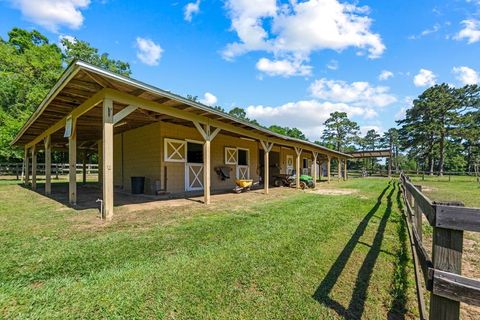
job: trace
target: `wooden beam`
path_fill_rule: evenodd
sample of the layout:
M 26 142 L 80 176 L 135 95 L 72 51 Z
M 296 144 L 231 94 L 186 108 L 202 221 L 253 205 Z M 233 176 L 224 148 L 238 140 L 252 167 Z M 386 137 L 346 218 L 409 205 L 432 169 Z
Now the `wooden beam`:
M 76 118 L 72 118 L 72 130 L 70 135 L 68 139 L 69 143 L 69 201 L 70 205 L 76 205 L 77 199 L 76 173 L 77 149 L 77 142 L 76 135 L 77 137 L 76 122 Z
M 32 166 L 32 181 L 31 186 L 32 190 L 36 190 L 36 182 L 37 164 L 37 160 L 36 145 L 33 145 L 31 148 Z
M 319 160 L 319 181 L 322 181 L 323 173 L 323 160 Z
M 314 188 L 316 187 L 317 179 L 317 164 L 318 152 L 312 151 L 313 159 L 313 174 Z
M 327 180 L 329 184 L 331 180 L 331 172 L 330 174 L 331 168 L 331 158 L 328 154 L 327 157 Z
M 39 143 L 49 135 L 65 127 L 66 119 L 69 117 L 77 118 L 90 110 L 94 107 L 101 102 L 105 94 L 106 89 L 102 89 L 75 109 L 69 114 L 44 131 L 31 141 L 25 145 L 28 149 L 33 145 Z
M 210 134 L 209 140 L 212 141 L 217 135 L 221 130 L 221 128 L 217 128 L 212 132 Z
M 88 154 L 88 150 L 84 149 L 86 150 L 83 150 L 82 165 L 82 184 L 85 185 L 87 181 L 86 176 L 86 170 Z
M 113 103 L 111 99 L 105 99 L 103 102 L 103 115 L 102 119 L 103 125 L 103 142 L 102 151 L 103 169 L 102 167 L 103 175 L 103 197 L 104 215 L 109 222 L 113 219 L 113 203 L 114 199 L 113 174 L 113 127 L 114 129 L 113 120 Z
M 209 124 L 203 125 L 196 121 L 193 121 L 194 126 L 195 126 L 203 138 L 204 139 L 203 150 L 203 177 L 204 199 L 204 204 L 210 204 L 211 182 L 211 143 L 216 136 L 220 132 L 221 128 L 217 128 L 212 132 Z
M 28 165 L 28 150 L 26 147 L 24 150 L 24 155 L 22 173 L 22 179 L 25 185 L 26 184 L 28 183 L 29 168 L 28 170 L 29 163 Z
M 113 123 L 116 124 L 118 123 L 130 114 L 136 110 L 137 110 L 138 107 L 137 106 L 129 105 L 115 114 L 113 117 Z
M 273 147 L 273 143 L 267 142 L 269 141 L 260 140 L 262 146 L 264 150 L 264 193 L 267 194 L 269 193 L 269 154 L 271 150 Z
M 210 204 L 210 199 L 211 173 L 210 175 L 211 167 L 211 141 L 207 139 L 204 143 L 203 147 L 204 165 L 203 171 L 204 195 L 204 202 L 206 205 Z
M 480 280 L 464 277 L 453 273 L 437 270 L 434 271 L 433 288 L 433 293 L 440 296 L 453 300 L 480 307 Z
M 198 121 L 193 121 L 194 126 L 195 126 L 205 141 L 207 141 L 209 139 L 209 135 L 206 131 Z
M 50 135 L 45 138 L 44 142 L 45 148 L 45 194 L 50 196 L 51 192 L 51 135 Z
M 129 105 L 135 105 L 142 109 L 164 114 L 172 117 L 199 123 L 200 124 L 209 124 L 210 126 L 258 140 L 263 140 L 267 138 L 266 135 L 250 130 L 242 128 L 237 124 L 230 124 L 223 120 L 212 119 L 204 116 L 183 110 L 164 104 L 159 104 L 153 101 L 138 97 L 133 96 L 123 92 L 105 87 L 105 96 L 117 102 Z M 272 136 L 269 140 L 274 143 L 280 145 L 285 145 L 291 147 L 297 147 L 302 148 L 306 146 L 299 142 L 280 139 Z M 336 153 L 322 149 L 318 151 L 324 155 L 337 156 Z
M 303 151 L 303 149 L 298 147 L 295 147 L 296 157 L 296 188 L 300 188 L 300 174 L 301 176 L 300 169 L 300 157 Z
M 337 157 L 338 171 L 338 180 L 339 182 L 342 178 L 341 166 L 342 166 L 341 158 L 339 157 Z
M 344 179 L 345 181 L 348 180 L 347 167 L 347 160 L 346 158 L 342 161 L 344 161 Z

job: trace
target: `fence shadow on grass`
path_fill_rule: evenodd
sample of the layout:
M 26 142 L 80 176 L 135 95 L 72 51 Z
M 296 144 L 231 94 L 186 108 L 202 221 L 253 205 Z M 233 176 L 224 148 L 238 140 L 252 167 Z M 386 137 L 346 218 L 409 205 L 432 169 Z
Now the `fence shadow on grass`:
M 313 296 L 314 299 L 334 310 L 341 316 L 347 319 L 361 319 L 365 306 L 365 300 L 367 296 L 367 291 L 376 261 L 381 251 L 381 247 L 387 223 L 392 211 L 392 197 L 396 187 L 391 180 L 387 186 L 380 194 L 375 205 L 362 220 L 346 245 L 318 287 Z M 349 306 L 345 307 L 338 302 L 331 298 L 329 296 L 336 282 L 345 268 L 348 261 L 356 246 L 360 243 L 360 239 L 363 235 L 371 219 L 381 206 L 382 200 L 385 195 L 390 188 L 391 189 L 387 197 L 387 207 L 381 219 L 373 241 L 365 258 L 358 272 Z
M 407 294 L 409 285 L 408 280 L 408 265 L 410 260 L 409 253 L 406 222 L 403 217 L 399 216 L 397 222 L 397 235 L 401 246 L 397 249 L 395 265 L 396 267 L 392 280 L 390 295 L 394 298 L 393 299 L 388 315 L 388 319 L 404 319 L 407 312 L 406 306 L 407 300 Z M 402 212 L 403 206 L 401 198 L 401 191 L 398 187 L 396 197 L 397 206 L 400 212 Z

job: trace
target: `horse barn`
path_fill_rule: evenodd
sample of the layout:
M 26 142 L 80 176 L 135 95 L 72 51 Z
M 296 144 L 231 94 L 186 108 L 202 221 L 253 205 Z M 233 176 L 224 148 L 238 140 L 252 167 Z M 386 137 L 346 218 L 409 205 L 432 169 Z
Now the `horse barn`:
M 321 173 L 319 168 L 325 168 L 325 174 L 330 181 L 330 165 L 332 158 L 338 161 L 338 175 L 346 177 L 346 162 L 351 156 L 305 141 L 281 135 L 239 119 L 217 110 L 124 76 L 76 60 L 68 68 L 15 138 L 11 145 L 21 146 L 25 148 L 24 169 L 24 181 L 37 189 L 37 152 L 45 152 L 45 194 L 51 194 L 51 149 L 68 150 L 69 169 L 68 197 L 70 204 L 75 205 L 77 201 L 76 162 L 81 151 L 98 152 L 99 168 L 99 179 L 103 194 L 103 211 L 108 221 L 113 218 L 114 192 L 131 192 L 131 177 L 144 177 L 144 194 L 180 196 L 203 192 L 205 205 L 210 203 L 210 193 L 230 190 L 235 187 L 235 179 L 250 179 L 261 182 L 266 194 L 275 174 L 287 174 L 294 171 L 312 175 L 315 182 Z M 296 178 L 299 187 L 299 174 Z

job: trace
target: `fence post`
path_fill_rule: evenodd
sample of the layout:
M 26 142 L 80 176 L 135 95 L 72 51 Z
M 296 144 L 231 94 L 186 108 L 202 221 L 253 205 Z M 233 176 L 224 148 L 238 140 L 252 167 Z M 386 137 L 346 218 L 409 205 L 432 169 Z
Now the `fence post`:
M 433 232 L 433 245 L 432 252 L 433 268 L 457 274 L 461 274 L 462 257 L 463 249 L 463 231 L 434 227 Z M 460 316 L 460 302 L 443 297 L 435 295 L 435 288 L 433 289 L 430 301 L 430 320 L 457 320 Z M 439 203 L 435 203 L 435 208 L 436 214 L 442 210 L 446 204 Z

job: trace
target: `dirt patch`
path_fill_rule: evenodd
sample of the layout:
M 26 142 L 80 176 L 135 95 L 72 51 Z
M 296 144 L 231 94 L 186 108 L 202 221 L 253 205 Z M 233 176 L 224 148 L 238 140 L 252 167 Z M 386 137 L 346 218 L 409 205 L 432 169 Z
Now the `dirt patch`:
M 134 228 L 138 230 L 147 229 L 154 225 L 170 225 L 178 222 L 182 219 L 187 219 L 193 216 L 215 214 L 223 211 L 231 213 L 238 211 L 248 211 L 254 203 L 264 203 L 289 197 L 302 191 L 291 188 L 271 188 L 269 194 L 265 195 L 263 189 L 249 191 L 240 194 L 232 193 L 216 194 L 211 196 L 211 204 L 206 207 L 203 203 L 203 196 L 186 198 L 157 200 L 149 199 L 142 203 L 133 203 L 120 205 L 115 207 L 115 217 L 114 221 L 107 223 L 99 219 L 98 210 L 94 209 L 85 210 L 71 218 L 73 222 L 72 227 L 85 231 L 98 231 L 110 228 Z
M 353 194 L 358 192 L 358 190 L 356 189 L 336 189 L 331 188 L 327 189 L 318 189 L 310 191 L 312 193 L 314 193 L 324 195 L 348 195 Z

